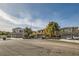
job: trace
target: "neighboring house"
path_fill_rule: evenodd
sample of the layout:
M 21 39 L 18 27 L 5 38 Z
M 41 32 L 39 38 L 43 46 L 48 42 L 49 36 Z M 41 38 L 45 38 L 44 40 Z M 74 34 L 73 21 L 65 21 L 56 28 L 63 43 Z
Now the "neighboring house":
M 15 38 L 23 38 L 24 36 L 24 29 L 20 28 L 14 28 L 12 31 L 12 37 Z
M 44 30 L 40 30 L 38 31 L 33 31 L 32 35 L 34 35 L 34 38 L 42 38 L 46 35 L 44 35 Z
M 72 39 L 76 39 L 74 38 L 78 39 L 77 38 L 79 39 L 79 28 L 77 27 L 67 27 L 59 29 L 62 31 L 60 32 L 61 38 Z
M 64 27 L 66 28 L 61 28 L 60 31 L 60 33 L 58 33 L 61 37 L 63 39 L 79 39 L 79 27 Z M 12 36 L 10 37 L 17 38 L 24 38 L 25 32 L 24 34 L 24 29 L 22 28 L 14 28 L 12 31 Z M 34 38 L 45 38 L 44 28 L 43 30 L 35 31 L 34 30 L 30 36 Z M 55 38 L 55 37 L 54 36 L 54 38 Z
M 41 30 L 37 31 L 37 38 L 43 38 L 44 36 L 44 30 Z

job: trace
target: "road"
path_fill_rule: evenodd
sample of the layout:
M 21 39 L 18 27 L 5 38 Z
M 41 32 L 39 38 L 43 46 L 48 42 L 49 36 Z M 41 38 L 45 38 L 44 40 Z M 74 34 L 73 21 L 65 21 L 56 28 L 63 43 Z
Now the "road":
M 0 43 L 0 56 L 79 56 L 79 44 L 71 43 L 58 42 L 54 41 L 46 40 L 41 40 L 37 39 L 39 40 L 33 39 L 28 39 L 24 40 L 4 40 L 6 41 L 1 40 Z

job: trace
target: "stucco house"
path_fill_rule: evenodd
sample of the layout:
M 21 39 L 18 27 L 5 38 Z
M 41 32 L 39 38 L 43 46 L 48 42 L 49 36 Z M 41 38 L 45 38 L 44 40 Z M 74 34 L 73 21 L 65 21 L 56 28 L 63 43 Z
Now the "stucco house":
M 23 38 L 24 36 L 24 29 L 22 28 L 16 28 L 12 29 L 12 37 L 17 38 Z

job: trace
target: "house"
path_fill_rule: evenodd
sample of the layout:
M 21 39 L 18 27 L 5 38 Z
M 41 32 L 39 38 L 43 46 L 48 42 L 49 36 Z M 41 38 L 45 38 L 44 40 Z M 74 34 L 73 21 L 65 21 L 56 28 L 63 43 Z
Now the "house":
M 34 36 L 34 38 L 42 38 L 46 35 L 44 35 L 44 30 L 39 30 L 37 31 L 33 31 L 32 36 Z
M 72 39 L 79 38 L 79 27 L 64 27 L 66 28 L 61 28 L 60 30 L 61 32 L 60 31 L 61 38 Z
M 12 29 L 12 37 L 15 38 L 23 38 L 24 36 L 24 29 L 22 28 L 16 28 Z

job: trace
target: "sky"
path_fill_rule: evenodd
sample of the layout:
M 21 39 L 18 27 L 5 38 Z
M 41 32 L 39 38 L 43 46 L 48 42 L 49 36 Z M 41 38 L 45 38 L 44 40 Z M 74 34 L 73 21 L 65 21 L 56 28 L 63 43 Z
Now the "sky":
M 61 28 L 64 27 L 73 27 L 71 26 L 79 27 L 79 4 L 75 3 L 77 4 L 70 4 L 72 3 L 68 4 L 63 4 L 59 3 L 61 4 L 51 3 L 47 4 L 49 3 L 0 3 L 0 31 L 12 31 L 12 28 L 21 27 L 23 28 L 28 27 L 35 31 L 38 30 L 45 28 L 49 22 L 53 21 L 58 23 Z

